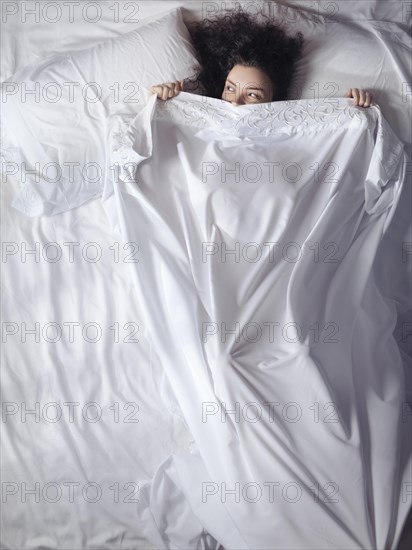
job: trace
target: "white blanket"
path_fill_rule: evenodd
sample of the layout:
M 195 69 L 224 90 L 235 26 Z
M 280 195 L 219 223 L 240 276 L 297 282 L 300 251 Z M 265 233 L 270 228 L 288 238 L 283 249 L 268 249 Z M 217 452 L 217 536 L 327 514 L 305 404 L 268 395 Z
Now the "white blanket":
M 152 96 L 144 110 L 133 120 L 125 134 L 120 118 L 114 120 L 111 131 L 112 149 L 103 201 L 107 214 L 124 241 L 139 243 L 138 263 L 130 263 L 149 334 L 164 367 L 174 395 L 196 443 L 191 453 L 170 456 L 140 493 L 139 513 L 145 533 L 157 548 L 195 548 L 222 545 L 226 548 L 394 548 L 409 507 L 411 457 L 403 364 L 392 333 L 397 316 L 382 294 L 372 268 L 401 193 L 407 158 L 401 145 L 376 106 L 367 110 L 352 107 L 352 100 L 307 100 L 237 107 L 218 100 L 183 93 L 165 103 Z

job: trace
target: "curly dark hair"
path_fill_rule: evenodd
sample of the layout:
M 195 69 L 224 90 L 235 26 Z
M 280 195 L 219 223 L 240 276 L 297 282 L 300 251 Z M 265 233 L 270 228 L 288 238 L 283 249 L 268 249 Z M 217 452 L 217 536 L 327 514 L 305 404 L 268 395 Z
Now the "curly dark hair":
M 295 69 L 295 65 L 302 53 L 304 40 L 302 33 L 298 32 L 294 37 L 288 37 L 282 28 L 270 21 L 258 22 L 257 17 L 240 10 L 210 19 L 205 19 L 192 25 L 189 29 L 193 44 L 197 53 L 200 66 L 196 75 L 191 81 L 201 86 L 208 97 L 221 98 L 227 75 L 236 64 L 260 69 L 268 75 L 273 85 L 273 94 L 272 101 L 282 101 L 286 99 Z

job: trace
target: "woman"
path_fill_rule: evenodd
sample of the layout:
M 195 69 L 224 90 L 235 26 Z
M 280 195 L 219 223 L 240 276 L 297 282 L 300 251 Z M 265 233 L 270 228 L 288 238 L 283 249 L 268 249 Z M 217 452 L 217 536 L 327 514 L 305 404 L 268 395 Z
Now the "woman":
M 300 32 L 294 37 L 288 37 L 282 29 L 269 21 L 258 23 L 256 19 L 241 10 L 215 19 L 206 19 L 194 25 L 190 32 L 193 44 L 197 52 L 201 68 L 193 79 L 183 80 L 155 85 L 150 90 L 163 100 L 173 98 L 182 90 L 193 91 L 192 85 L 204 95 L 225 100 L 236 106 L 242 105 L 286 100 L 294 72 L 296 63 L 301 56 L 303 45 L 303 37 Z M 354 99 L 355 106 L 368 107 L 372 104 L 372 95 L 365 90 L 350 87 L 345 96 Z

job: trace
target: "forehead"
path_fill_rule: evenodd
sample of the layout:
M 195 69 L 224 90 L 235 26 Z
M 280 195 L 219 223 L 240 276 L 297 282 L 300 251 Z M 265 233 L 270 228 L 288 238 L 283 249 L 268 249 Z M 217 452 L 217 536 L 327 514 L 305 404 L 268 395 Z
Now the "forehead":
M 253 83 L 261 85 L 266 84 L 270 84 L 269 78 L 266 73 L 259 69 L 254 67 L 248 67 L 240 65 L 235 65 L 231 70 L 227 76 L 227 80 L 228 79 L 235 83 L 245 84 L 253 84 Z

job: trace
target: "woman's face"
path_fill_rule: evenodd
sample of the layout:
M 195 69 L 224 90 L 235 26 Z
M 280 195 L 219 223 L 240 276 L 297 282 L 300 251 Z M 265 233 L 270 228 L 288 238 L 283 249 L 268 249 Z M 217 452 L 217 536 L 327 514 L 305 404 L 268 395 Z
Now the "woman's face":
M 231 102 L 235 106 L 239 105 L 260 103 L 271 102 L 273 94 L 272 85 L 268 76 L 265 72 L 257 68 L 240 65 L 235 65 L 231 70 L 227 76 L 221 99 Z

